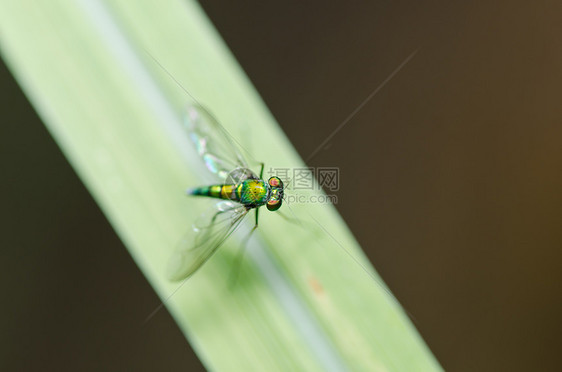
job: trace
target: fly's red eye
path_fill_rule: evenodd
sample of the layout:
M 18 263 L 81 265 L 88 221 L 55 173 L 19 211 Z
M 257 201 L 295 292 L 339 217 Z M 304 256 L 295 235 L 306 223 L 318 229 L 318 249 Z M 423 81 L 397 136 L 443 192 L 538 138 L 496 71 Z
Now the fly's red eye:
M 267 209 L 270 211 L 274 211 L 278 210 L 281 206 L 282 203 L 280 199 L 272 199 L 267 202 Z
M 278 187 L 279 185 L 279 180 L 276 178 L 271 178 L 269 181 L 270 186 L 274 187 Z

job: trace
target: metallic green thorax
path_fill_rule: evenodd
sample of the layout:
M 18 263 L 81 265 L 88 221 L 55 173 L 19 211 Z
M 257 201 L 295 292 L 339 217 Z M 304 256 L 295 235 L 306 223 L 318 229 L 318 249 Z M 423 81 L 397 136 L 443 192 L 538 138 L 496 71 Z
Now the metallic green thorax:
M 189 190 L 188 193 L 192 195 L 206 196 L 216 198 L 235 201 L 250 207 L 255 207 L 263 205 L 267 202 L 269 198 L 270 190 L 266 182 L 258 179 L 247 179 L 237 185 L 214 185 L 201 187 Z
M 252 179 L 250 180 L 246 180 L 237 187 L 237 191 L 238 201 L 243 204 L 256 205 L 256 206 L 265 204 L 267 202 L 269 194 L 269 189 L 265 181 L 261 180 L 256 180 Z

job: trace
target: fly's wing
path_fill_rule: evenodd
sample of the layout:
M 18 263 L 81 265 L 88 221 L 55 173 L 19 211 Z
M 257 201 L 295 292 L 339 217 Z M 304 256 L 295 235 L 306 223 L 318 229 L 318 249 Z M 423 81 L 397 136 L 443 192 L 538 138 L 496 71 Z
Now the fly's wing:
M 255 174 L 248 169 L 248 164 L 244 157 L 239 150 L 234 140 L 210 113 L 204 107 L 194 104 L 189 104 L 186 109 L 186 113 L 184 119 L 184 125 L 199 155 L 203 160 L 208 170 L 218 178 L 218 181 L 230 184 L 236 184 L 248 178 L 258 178 Z
M 179 247 L 170 259 L 168 266 L 168 276 L 170 280 L 177 281 L 187 278 L 197 271 L 238 227 L 247 213 L 247 209 L 240 204 L 229 201 L 225 201 L 216 204 L 211 210 L 201 216 L 193 226 L 193 230 L 181 243 Z
M 247 179 L 259 179 L 259 177 L 253 173 L 250 169 L 246 168 L 236 168 L 229 173 L 226 179 L 225 184 L 238 184 Z

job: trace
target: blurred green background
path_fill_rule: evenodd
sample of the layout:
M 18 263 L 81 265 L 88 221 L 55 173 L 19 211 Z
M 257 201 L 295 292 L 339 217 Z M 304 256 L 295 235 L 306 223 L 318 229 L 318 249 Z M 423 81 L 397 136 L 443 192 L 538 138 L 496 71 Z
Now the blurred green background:
M 337 207 L 373 263 L 405 308 L 413 315 L 416 326 L 444 368 L 451 371 L 551 370 L 558 366 L 562 264 L 562 110 L 560 104 L 562 81 L 562 49 L 559 44 L 561 3 L 553 1 L 522 2 L 390 2 L 326 4 L 322 2 L 270 4 L 247 4 L 212 1 L 201 4 L 304 159 L 415 49 L 421 50 L 308 165 L 340 167 L 341 181 Z M 146 326 L 141 323 L 160 302 L 65 159 L 3 64 L 0 79 L 3 122 L 0 128 L 1 249 L 0 370 L 98 370 L 204 370 L 165 310 L 158 313 Z

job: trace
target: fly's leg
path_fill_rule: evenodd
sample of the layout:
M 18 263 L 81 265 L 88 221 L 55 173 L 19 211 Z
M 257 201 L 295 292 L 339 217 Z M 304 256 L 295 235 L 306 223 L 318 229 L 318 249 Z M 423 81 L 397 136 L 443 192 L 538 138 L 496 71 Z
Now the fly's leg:
M 264 163 L 263 162 L 259 163 L 261 164 L 261 168 L 259 178 L 262 179 L 263 179 L 263 178 Z M 257 208 L 256 210 L 256 226 L 257 224 Z
M 235 285 L 238 279 L 240 273 L 240 269 L 242 261 L 246 248 L 247 243 L 253 233 L 258 227 L 258 222 L 259 206 L 255 210 L 255 225 L 244 239 L 233 264 L 230 274 L 229 281 L 229 289 L 232 289 Z

